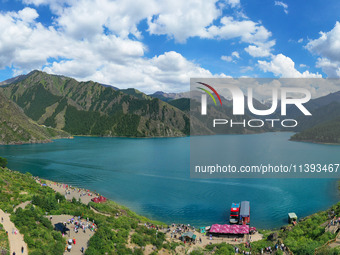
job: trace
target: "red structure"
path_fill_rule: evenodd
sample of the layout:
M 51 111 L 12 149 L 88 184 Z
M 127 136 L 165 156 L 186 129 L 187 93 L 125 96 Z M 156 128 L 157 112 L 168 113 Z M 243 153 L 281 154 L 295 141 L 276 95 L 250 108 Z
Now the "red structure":
M 215 225 L 212 225 L 209 231 L 210 233 L 221 234 L 248 234 L 250 229 L 249 230 L 249 225 L 230 225 L 224 224 L 226 225 L 213 224 Z
M 108 200 L 104 197 L 103 196 L 99 196 L 99 197 L 92 198 L 91 201 L 95 203 L 103 203 L 107 201 Z

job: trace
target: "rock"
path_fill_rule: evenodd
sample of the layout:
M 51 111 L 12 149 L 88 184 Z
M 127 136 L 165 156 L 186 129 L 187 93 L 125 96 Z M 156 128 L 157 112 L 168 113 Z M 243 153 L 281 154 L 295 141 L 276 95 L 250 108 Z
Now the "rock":
M 271 234 L 267 237 L 267 240 L 272 241 L 277 241 L 278 237 L 278 233 L 275 232 Z

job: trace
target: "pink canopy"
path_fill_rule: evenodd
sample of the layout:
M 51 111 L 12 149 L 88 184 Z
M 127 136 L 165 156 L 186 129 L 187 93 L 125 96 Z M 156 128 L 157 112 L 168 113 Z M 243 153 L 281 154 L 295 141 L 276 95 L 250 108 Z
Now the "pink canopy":
M 249 232 L 249 225 L 230 225 L 224 224 L 226 225 L 213 224 L 215 225 L 212 225 L 209 232 L 213 233 L 224 234 L 248 234 Z

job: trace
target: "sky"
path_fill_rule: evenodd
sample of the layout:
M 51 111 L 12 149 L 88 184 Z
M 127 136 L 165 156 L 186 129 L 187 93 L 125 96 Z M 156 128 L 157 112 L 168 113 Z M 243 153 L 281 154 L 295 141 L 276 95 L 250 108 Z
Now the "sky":
M 146 93 L 152 93 L 157 91 L 174 92 L 189 91 L 190 77 L 194 77 L 311 78 L 340 78 L 340 1 L 336 0 L 323 1 L 319 0 L 286 0 L 282 1 L 268 0 L 117 0 L 0 0 L 0 81 L 37 69 L 53 74 L 65 75 L 83 81 L 91 80 L 121 88 L 136 88 Z M 333 92 L 340 89 L 333 87 L 321 93 Z

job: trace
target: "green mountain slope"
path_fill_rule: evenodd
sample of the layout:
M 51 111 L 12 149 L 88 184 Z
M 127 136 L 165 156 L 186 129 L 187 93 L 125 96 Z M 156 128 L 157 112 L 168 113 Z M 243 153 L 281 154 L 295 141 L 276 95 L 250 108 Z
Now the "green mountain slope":
M 313 116 L 305 116 L 297 118 L 299 125 L 297 131 L 300 131 L 300 133 L 293 135 L 291 139 L 297 141 L 304 141 L 324 143 L 340 143 L 340 102 L 333 102 L 329 104 L 321 107 L 311 112 Z
M 39 125 L 27 117 L 19 107 L 5 97 L 0 90 L 0 144 L 9 144 L 28 143 L 49 142 L 53 138 L 68 137 L 69 135 L 65 132 L 59 131 L 52 128 L 47 128 Z
M 312 116 L 301 116 L 296 118 L 299 123 L 297 130 L 297 131 L 301 131 L 306 130 L 320 124 L 329 122 L 340 116 L 340 103 L 338 102 L 333 102 L 329 104 L 316 109 L 312 111 L 311 112 Z
M 299 133 L 298 133 L 291 137 L 291 140 L 298 141 L 314 142 L 325 143 L 335 143 L 340 144 L 340 117 L 339 117 L 327 122 L 319 124 L 311 128 L 305 130 Z
M 2 90 L 7 97 L 12 100 L 22 108 L 25 114 L 40 124 L 64 130 L 72 134 L 77 135 L 118 136 L 153 137 L 154 136 L 181 136 L 189 134 L 189 118 L 187 114 L 172 106 L 158 99 L 149 97 L 135 90 L 128 90 L 124 93 L 111 87 L 106 87 L 92 81 L 86 82 L 79 82 L 74 79 L 62 76 L 52 75 L 38 71 L 33 71 L 24 79 L 6 86 Z

